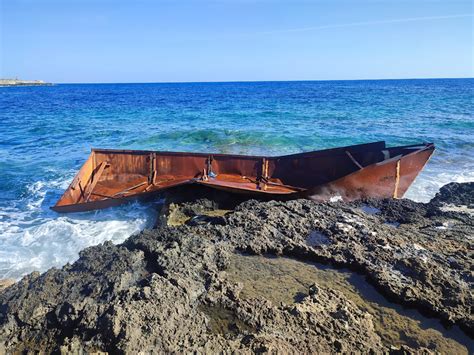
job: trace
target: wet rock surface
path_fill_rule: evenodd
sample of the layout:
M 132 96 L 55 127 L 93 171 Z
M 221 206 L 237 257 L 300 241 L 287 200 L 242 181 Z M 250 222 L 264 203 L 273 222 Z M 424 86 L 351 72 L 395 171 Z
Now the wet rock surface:
M 462 206 L 466 206 L 470 208 L 474 208 L 474 182 L 470 182 L 468 183 L 451 183 L 443 186 L 440 190 L 431 201 L 431 205 L 432 204 L 439 206 L 444 204 L 448 204 Z
M 174 207 L 164 209 L 159 226 L 131 237 L 121 245 L 105 244 L 85 249 L 75 263 L 41 274 L 33 273 L 0 291 L 0 353 L 33 350 L 70 352 L 74 351 L 124 353 L 157 351 L 168 352 L 198 351 L 203 352 L 235 351 L 250 352 L 415 352 L 426 353 L 443 351 L 439 344 L 408 342 L 401 345 L 381 331 L 375 315 L 355 298 L 320 280 L 308 285 L 307 277 L 298 282 L 304 288 L 290 288 L 281 274 L 281 286 L 280 299 L 265 295 L 265 278 L 255 277 L 255 284 L 249 289 L 249 270 L 235 265 L 240 252 L 250 255 L 284 256 L 292 260 L 318 262 L 357 271 L 388 299 L 419 310 L 446 323 L 459 325 L 472 337 L 474 333 L 473 304 L 473 217 L 462 211 L 442 210 L 445 205 L 473 206 L 474 184 L 448 184 L 428 205 L 406 200 L 359 201 L 351 204 L 337 203 L 317 203 L 305 200 L 260 202 L 252 200 L 241 203 L 229 213 L 220 198 L 206 199 L 200 195 L 191 201 L 173 201 Z M 177 218 L 186 224 L 170 226 L 164 223 L 173 213 L 187 218 Z M 211 218 L 200 218 L 206 211 L 227 210 Z M 452 353 L 459 353 L 460 348 L 452 347 Z
M 15 280 L 13 279 L 0 279 L 0 291 L 5 288 L 15 283 Z

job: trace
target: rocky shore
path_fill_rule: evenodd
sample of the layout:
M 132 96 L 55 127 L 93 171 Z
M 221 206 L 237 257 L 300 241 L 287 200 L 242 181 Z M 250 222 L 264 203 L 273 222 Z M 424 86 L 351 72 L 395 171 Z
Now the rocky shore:
M 133 236 L 120 245 L 106 243 L 83 250 L 75 263 L 42 274 L 33 273 L 0 291 L 0 353 L 30 351 L 135 353 L 140 352 L 278 352 L 463 353 L 472 353 L 474 330 L 473 303 L 474 183 L 460 184 L 445 185 L 432 201 L 426 204 L 405 200 L 369 200 L 352 203 L 317 203 L 305 200 L 285 201 L 235 201 L 224 195 L 209 195 L 207 190 L 196 196 L 173 201 L 162 210 L 156 227 Z M 400 314 L 401 304 L 447 326 L 461 327 L 464 333 L 455 339 L 444 336 L 443 331 L 423 328 L 420 322 Z M 364 289 L 371 288 L 387 305 L 364 299 Z M 365 285 L 359 292 L 350 282 L 357 278 Z

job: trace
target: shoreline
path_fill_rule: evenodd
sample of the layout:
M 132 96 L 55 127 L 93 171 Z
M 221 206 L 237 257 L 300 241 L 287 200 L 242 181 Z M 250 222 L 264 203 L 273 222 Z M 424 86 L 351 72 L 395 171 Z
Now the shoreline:
M 286 293 L 285 300 L 294 296 L 284 289 L 288 282 L 279 281 L 275 273 L 254 297 L 246 297 L 250 289 L 259 286 L 259 271 L 239 274 L 240 266 L 234 267 L 236 255 L 283 257 L 299 262 L 316 262 L 358 272 L 389 301 L 416 309 L 449 325 L 458 325 L 473 339 L 474 321 L 469 309 L 472 299 L 469 271 L 472 266 L 468 253 L 473 244 L 471 215 L 458 210 L 445 210 L 446 205 L 465 205 L 472 208 L 474 201 L 474 183 L 452 184 L 444 186 L 428 204 L 406 200 L 369 200 L 352 203 L 316 203 L 304 200 L 281 202 L 239 201 L 224 195 L 209 196 L 207 191 L 192 197 L 186 196 L 169 198 L 154 229 L 144 230 L 117 246 L 109 242 L 83 250 L 75 263 L 41 274 L 33 273 L 0 292 L 0 304 L 10 311 L 0 314 L 0 350 L 2 341 L 9 342 L 8 350 L 22 351 L 22 343 L 27 339 L 33 348 L 48 351 L 56 349 L 118 351 L 158 350 L 165 351 L 231 351 L 239 349 L 313 352 L 320 351 L 349 350 L 387 352 L 403 349 L 407 351 L 422 351 L 427 346 L 421 338 L 417 346 L 400 343 L 388 344 L 377 329 L 376 320 L 360 305 L 318 280 L 314 286 L 305 284 L 296 302 L 284 301 L 280 306 L 265 299 L 278 292 Z M 273 279 L 277 283 L 275 291 L 265 294 Z M 249 284 L 245 278 L 254 274 L 255 279 Z M 293 340 L 283 337 L 278 334 L 288 334 Z M 16 335 L 20 330 L 24 338 Z

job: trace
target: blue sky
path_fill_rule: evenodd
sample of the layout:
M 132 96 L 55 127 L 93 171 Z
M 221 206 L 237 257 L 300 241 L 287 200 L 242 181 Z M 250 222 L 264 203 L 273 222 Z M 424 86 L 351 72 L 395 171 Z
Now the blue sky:
M 473 7 L 471 1 L 445 0 L 329 0 L 325 1 L 273 0 L 218 0 L 214 1 L 106 0 L 1 0 L 1 77 L 18 77 L 26 79 L 41 79 L 54 82 L 155 82 L 276 80 L 312 80 L 453 77 L 473 77 Z

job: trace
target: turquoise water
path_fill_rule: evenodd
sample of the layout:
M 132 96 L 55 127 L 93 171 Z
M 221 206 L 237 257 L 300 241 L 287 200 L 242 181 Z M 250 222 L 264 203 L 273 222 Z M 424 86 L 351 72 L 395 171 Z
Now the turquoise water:
M 423 202 L 431 198 L 442 185 L 451 181 L 474 181 L 474 79 L 445 79 L 440 80 L 414 80 L 228 83 L 59 85 L 48 87 L 0 88 L 0 278 L 10 277 L 15 278 L 33 270 L 43 271 L 52 266 L 60 266 L 75 259 L 80 249 L 109 239 L 119 243 L 134 232 L 153 222 L 153 205 L 136 204 L 108 210 L 71 215 L 60 215 L 48 209 L 59 197 L 88 155 L 91 147 L 216 152 L 248 154 L 285 154 L 386 139 L 388 145 L 434 142 L 438 150 L 406 196 Z

